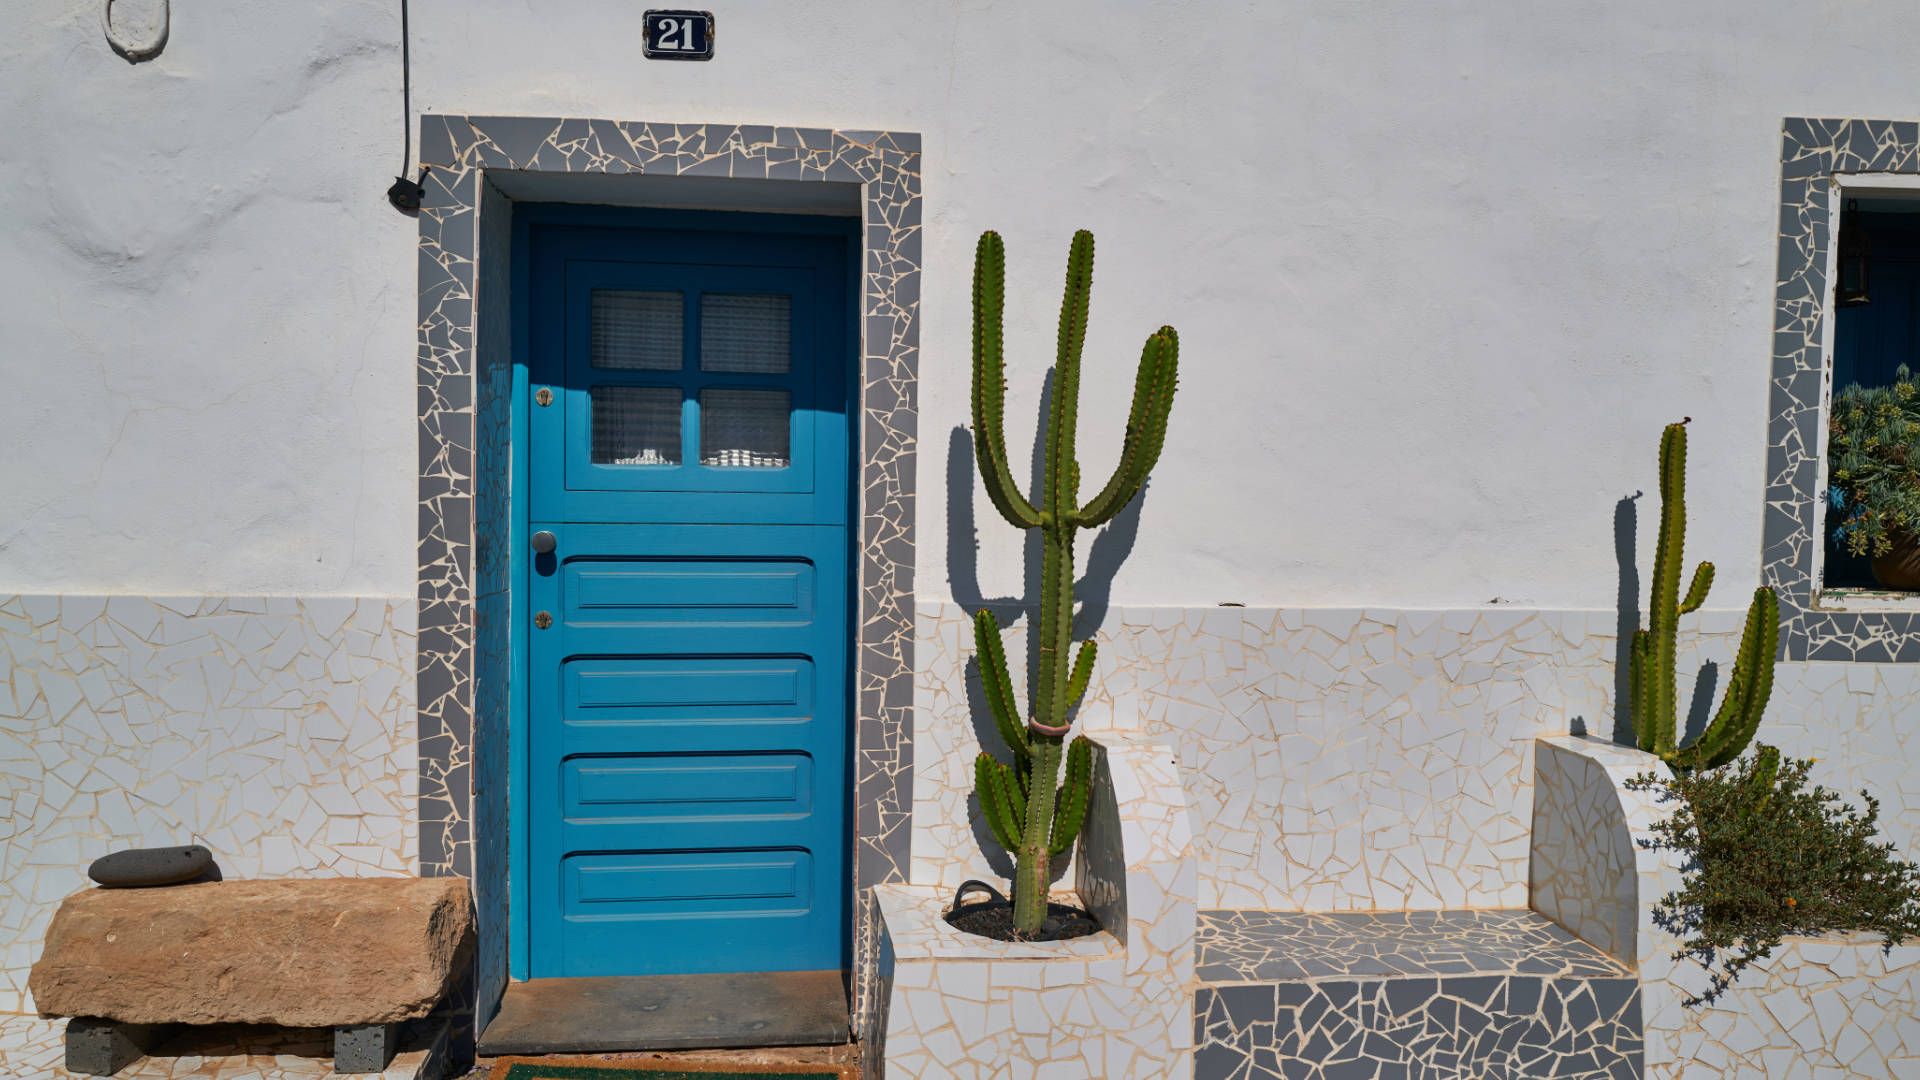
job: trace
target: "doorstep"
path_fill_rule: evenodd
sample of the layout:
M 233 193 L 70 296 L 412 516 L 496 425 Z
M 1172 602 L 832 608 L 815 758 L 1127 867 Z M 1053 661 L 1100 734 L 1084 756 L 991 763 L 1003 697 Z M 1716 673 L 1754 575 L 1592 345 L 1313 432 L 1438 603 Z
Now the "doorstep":
M 508 985 L 498 1013 L 479 1038 L 478 1053 L 488 1056 L 840 1044 L 851 1037 L 844 974 L 836 971 L 741 973 L 540 979 Z

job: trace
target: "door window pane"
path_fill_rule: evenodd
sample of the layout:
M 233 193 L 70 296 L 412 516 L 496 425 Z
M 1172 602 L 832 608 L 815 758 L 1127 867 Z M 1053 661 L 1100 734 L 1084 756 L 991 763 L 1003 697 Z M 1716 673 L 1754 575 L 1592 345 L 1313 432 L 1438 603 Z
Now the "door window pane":
M 703 294 L 701 304 L 701 370 L 712 372 L 736 372 L 766 374 L 784 374 L 790 371 L 790 343 L 791 301 L 789 296 L 762 294 Z
M 702 465 L 724 467 L 788 467 L 790 454 L 789 409 L 790 395 L 788 391 L 706 388 L 700 395 L 700 459 Z
M 591 461 L 595 464 L 634 465 L 679 465 L 681 461 L 681 391 L 676 388 L 652 387 L 594 386 L 590 389 Z
M 591 365 L 599 368 L 678 371 L 682 365 L 683 293 L 674 291 L 593 290 L 591 322 Z

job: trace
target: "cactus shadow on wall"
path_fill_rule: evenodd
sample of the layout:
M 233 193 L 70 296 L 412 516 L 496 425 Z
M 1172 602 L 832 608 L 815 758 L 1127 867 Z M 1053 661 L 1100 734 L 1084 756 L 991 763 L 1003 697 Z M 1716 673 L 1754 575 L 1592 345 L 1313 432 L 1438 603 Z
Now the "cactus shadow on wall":
M 1630 746 L 1637 745 L 1630 715 L 1630 659 L 1627 644 L 1642 623 L 1641 598 L 1641 580 L 1637 565 L 1637 501 L 1644 493 L 1637 491 L 1617 501 L 1614 516 L 1614 543 L 1619 572 L 1616 610 L 1618 614 L 1615 637 L 1613 717 L 1612 740 L 1617 744 Z
M 1712 661 L 1705 661 L 1697 673 L 1681 744 L 1685 745 L 1696 741 L 1702 737 L 1711 719 L 1718 679 L 1719 665 Z
M 956 426 L 950 434 L 946 468 L 948 576 L 950 591 L 957 605 L 970 614 L 984 607 L 993 608 L 1007 625 L 1018 615 L 1030 626 L 1038 607 L 1042 565 L 1041 537 L 1037 529 L 1024 532 L 1022 589 L 1018 595 L 986 596 L 979 580 L 978 557 L 979 542 L 974 507 L 977 484 L 972 434 L 966 426 Z M 1148 480 L 1131 503 L 1091 538 L 1076 586 L 1075 641 L 1092 636 L 1106 620 L 1110 608 L 1112 581 L 1138 537 L 1142 511 L 1152 483 Z M 1010 754 L 999 734 L 980 683 L 977 653 L 969 651 L 964 668 L 969 717 L 980 747 L 1002 758 Z M 993 871 L 1011 879 L 1015 869 L 1011 856 L 995 841 L 979 809 L 976 794 L 968 797 L 971 832 Z M 1040 395 L 1037 430 L 1044 430 L 1053 390 L 1053 373 L 1049 370 Z M 1038 672 L 1037 635 L 1027 633 L 1027 685 L 1032 686 Z M 1043 449 L 1037 445 L 1032 456 L 1029 491 L 1038 491 L 1044 471 Z M 1061 859 L 1050 868 L 1056 882 L 1069 870 L 1070 860 Z

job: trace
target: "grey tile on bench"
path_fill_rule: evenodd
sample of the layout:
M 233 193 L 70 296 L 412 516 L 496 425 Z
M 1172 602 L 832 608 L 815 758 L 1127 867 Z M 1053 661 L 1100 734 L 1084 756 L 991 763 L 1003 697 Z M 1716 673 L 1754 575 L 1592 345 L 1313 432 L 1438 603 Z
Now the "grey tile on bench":
M 1337 978 L 1401 978 L 1495 974 L 1601 978 L 1622 975 L 1625 967 L 1538 913 L 1525 909 L 1310 913 L 1228 909 L 1200 912 L 1196 977 L 1209 984 Z

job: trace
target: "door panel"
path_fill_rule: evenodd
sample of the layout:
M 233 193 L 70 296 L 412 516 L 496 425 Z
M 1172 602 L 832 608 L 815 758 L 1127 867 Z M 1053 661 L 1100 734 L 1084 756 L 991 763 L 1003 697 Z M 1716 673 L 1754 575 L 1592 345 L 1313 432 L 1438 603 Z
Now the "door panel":
M 574 757 L 563 764 L 564 809 L 568 820 L 615 819 L 634 822 L 666 818 L 727 814 L 737 818 L 810 813 L 812 789 L 811 758 L 799 753 Z
M 643 626 L 721 621 L 809 622 L 816 582 L 813 566 L 797 560 L 750 563 L 684 559 L 637 562 L 577 560 L 568 563 L 569 622 L 582 625 L 591 622 L 604 626 Z
M 837 969 L 845 957 L 849 698 L 848 374 L 844 239 L 564 228 L 533 230 L 527 532 L 552 532 L 555 550 L 529 560 L 526 587 L 528 954 L 531 977 Z

